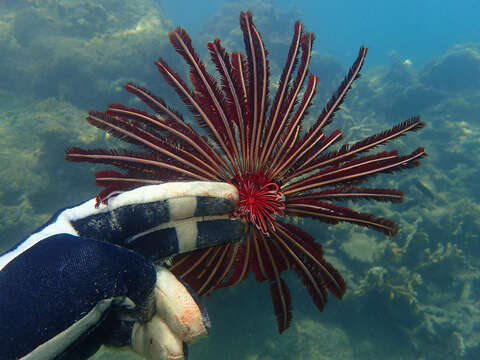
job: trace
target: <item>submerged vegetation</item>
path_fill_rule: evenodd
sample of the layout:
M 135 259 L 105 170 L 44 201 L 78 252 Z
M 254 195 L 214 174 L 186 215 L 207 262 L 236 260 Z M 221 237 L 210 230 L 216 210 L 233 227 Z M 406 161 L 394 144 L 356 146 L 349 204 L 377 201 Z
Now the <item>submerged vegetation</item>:
M 414 145 L 424 144 L 429 151 L 429 159 L 412 174 L 375 180 L 374 186 L 403 189 L 408 196 L 403 203 L 393 207 L 380 204 L 354 204 L 357 211 L 378 213 L 399 223 L 398 237 L 390 238 L 347 224 L 332 226 L 305 221 L 300 225 L 322 240 L 326 257 L 343 275 L 351 290 L 341 302 L 332 301 L 327 312 L 320 314 L 313 310 L 302 289 L 295 287 L 295 277 L 286 276 L 285 280 L 291 287 L 296 321 L 280 338 L 270 325 L 275 313 L 269 309 L 269 298 L 252 279 L 234 288 L 219 291 L 205 299 L 213 324 L 211 336 L 191 349 L 191 358 L 275 359 L 304 358 L 345 359 L 474 359 L 480 350 L 478 331 L 480 324 L 480 201 L 480 175 L 480 91 L 479 87 L 480 47 L 479 43 L 459 45 L 419 68 L 405 62 L 400 53 L 392 55 L 392 64 L 366 70 L 336 118 L 348 142 L 392 125 L 413 113 L 419 113 L 429 125 L 421 133 L 418 142 L 412 137 L 396 142 L 402 153 Z M 79 144 L 86 147 L 113 147 L 115 142 L 81 121 L 87 110 L 115 99 L 119 102 L 132 101 L 118 92 L 119 86 L 129 79 L 146 80 L 155 73 L 150 60 L 167 53 L 166 33 L 174 28 L 152 1 L 142 1 L 140 9 L 125 10 L 123 1 L 99 1 L 95 8 L 83 7 L 81 2 L 18 2 L 17 8 L 3 9 L 0 19 L 0 47 L 4 55 L 1 60 L 0 98 L 0 218 L 1 248 L 5 249 L 37 227 L 58 209 L 93 196 L 98 190 L 86 181 L 96 168 L 78 167 L 63 161 L 62 149 Z M 273 74 L 278 74 L 285 58 L 274 49 L 288 46 L 288 32 L 297 16 L 276 11 L 272 4 L 251 2 L 247 6 L 254 12 L 267 44 L 273 43 L 270 60 Z M 207 24 L 200 44 L 220 35 L 229 49 L 240 49 L 241 39 L 235 18 L 246 5 L 232 3 Z M 319 94 L 332 93 L 345 71 L 343 65 L 333 58 L 314 52 L 310 68 L 321 80 Z M 95 359 L 134 359 L 131 355 L 103 351 Z M 19 26 L 31 17 L 49 25 L 26 29 Z M 116 48 L 122 43 L 117 56 L 102 57 L 101 48 Z M 70 56 L 72 40 L 83 49 L 77 56 Z M 150 7 L 150 20 L 141 18 L 141 7 Z M 105 27 L 101 22 L 113 18 L 117 26 Z M 154 92 L 165 94 L 170 93 L 160 86 Z M 65 74 L 81 74 L 81 81 Z M 66 14 L 59 9 L 57 3 L 68 8 Z M 45 52 L 53 57 L 43 62 Z M 162 28 L 150 30 L 149 23 Z M 248 301 L 254 292 L 257 301 Z

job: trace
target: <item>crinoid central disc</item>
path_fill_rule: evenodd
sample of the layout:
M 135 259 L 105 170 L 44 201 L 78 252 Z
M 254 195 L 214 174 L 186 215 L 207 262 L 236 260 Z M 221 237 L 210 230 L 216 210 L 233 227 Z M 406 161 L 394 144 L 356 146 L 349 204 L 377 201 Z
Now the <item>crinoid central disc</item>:
M 244 217 L 250 223 L 256 226 L 262 233 L 267 234 L 271 230 L 275 231 L 274 223 L 276 215 L 283 215 L 285 208 L 284 197 L 277 184 L 264 176 L 260 174 L 248 174 L 234 178 L 232 182 L 236 185 L 239 191 L 240 199 L 239 207 L 235 210 L 235 216 Z

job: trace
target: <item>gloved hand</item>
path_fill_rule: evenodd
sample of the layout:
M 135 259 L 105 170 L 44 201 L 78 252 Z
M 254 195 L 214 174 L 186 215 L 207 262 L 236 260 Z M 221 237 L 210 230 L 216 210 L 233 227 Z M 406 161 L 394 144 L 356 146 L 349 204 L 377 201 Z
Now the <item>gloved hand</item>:
M 231 220 L 228 215 L 238 204 L 238 193 L 235 187 L 225 183 L 203 182 L 174 182 L 142 187 L 122 193 L 96 208 L 94 199 L 75 207 L 60 211 L 45 225 L 11 250 L 0 256 L 0 359 L 84 359 L 96 352 L 101 344 L 119 347 L 127 346 L 149 359 L 183 359 L 186 345 L 207 334 L 209 322 L 204 310 L 185 285 L 180 282 L 163 266 L 154 267 L 153 263 L 178 253 L 240 240 L 244 234 L 244 225 L 238 220 Z

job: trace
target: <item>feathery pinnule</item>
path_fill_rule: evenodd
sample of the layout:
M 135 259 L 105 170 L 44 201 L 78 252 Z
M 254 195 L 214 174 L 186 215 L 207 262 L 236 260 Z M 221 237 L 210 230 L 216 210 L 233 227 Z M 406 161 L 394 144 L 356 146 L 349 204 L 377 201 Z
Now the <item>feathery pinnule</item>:
M 315 95 L 319 79 L 308 72 L 315 35 L 304 31 L 304 26 L 296 21 L 287 58 L 271 106 L 269 96 L 269 65 L 266 48 L 249 12 L 241 12 L 240 22 L 245 44 L 245 53 L 235 52 L 229 55 L 218 39 L 207 44 L 211 59 L 218 73 L 218 78 L 208 72 L 192 45 L 190 37 L 184 29 L 178 28 L 169 34 L 174 48 L 188 64 L 192 88 L 161 58 L 155 63 L 162 76 L 178 95 L 206 136 L 199 133 L 161 98 L 131 82 L 124 87 L 153 110 L 154 114 L 114 103 L 104 112 L 91 112 L 87 118 L 89 123 L 143 150 L 139 152 L 123 149 L 108 150 L 100 149 L 86 150 L 75 147 L 67 150 L 67 160 L 95 162 L 113 165 L 126 171 L 122 173 L 111 170 L 101 171 L 96 174 L 98 185 L 106 188 L 96 197 L 99 203 L 120 192 L 145 184 L 188 179 L 224 181 L 234 184 L 239 190 L 240 204 L 231 216 L 243 218 L 251 226 L 246 241 L 197 251 L 174 258 L 171 270 L 201 295 L 208 294 L 216 289 L 235 285 L 253 272 L 257 280 L 269 282 L 279 333 L 288 328 L 292 318 L 292 302 L 288 287 L 281 277 L 282 272 L 292 269 L 296 272 L 319 310 L 323 310 L 328 300 L 327 290 L 340 299 L 346 292 L 346 284 L 338 271 L 324 259 L 321 245 L 310 235 L 284 219 L 286 215 L 312 218 L 330 224 L 346 222 L 371 228 L 391 236 L 396 234 L 398 227 L 393 221 L 354 211 L 336 203 L 348 200 L 372 200 L 384 202 L 401 202 L 404 194 L 399 190 L 359 187 L 363 182 L 380 173 L 390 173 L 415 167 L 426 154 L 422 147 L 407 155 L 400 155 L 394 150 L 369 153 L 376 147 L 424 126 L 418 117 L 413 117 L 389 129 L 352 144 L 328 150 L 342 139 L 341 130 L 324 133 L 360 73 L 368 49 L 362 46 L 351 68 L 312 126 L 305 129 L 303 122 Z

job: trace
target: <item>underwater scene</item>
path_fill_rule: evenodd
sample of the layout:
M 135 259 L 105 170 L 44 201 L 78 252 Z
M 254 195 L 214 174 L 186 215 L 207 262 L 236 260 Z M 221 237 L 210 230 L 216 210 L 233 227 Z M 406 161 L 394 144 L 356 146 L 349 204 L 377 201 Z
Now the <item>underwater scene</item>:
M 472 0 L 458 2 L 418 1 L 391 2 L 243 0 L 202 2 L 150 0 L 19 0 L 0 3 L 0 255 L 40 227 L 57 211 L 100 195 L 100 200 L 135 186 L 129 176 L 139 182 L 193 179 L 230 181 L 242 191 L 253 183 L 267 210 L 240 203 L 251 233 L 243 245 L 168 260 L 171 270 L 199 293 L 212 321 L 209 336 L 189 347 L 188 359 L 230 359 L 253 360 L 292 359 L 472 360 L 480 358 L 480 52 L 479 2 Z M 131 127 L 135 119 L 155 112 L 155 101 L 144 99 L 154 93 L 169 105 L 156 114 L 185 119 L 188 145 L 169 138 L 157 146 L 185 158 L 167 162 L 176 166 L 160 172 L 142 166 L 127 168 L 116 156 L 133 156 L 140 161 L 153 159 L 152 155 L 107 150 L 118 148 L 137 150 L 127 131 L 149 140 L 148 127 L 136 130 Z M 131 352 L 103 347 L 91 359 L 142 359 Z M 269 106 L 287 119 L 285 124 L 276 123 L 276 115 L 256 115 Z M 221 89 L 213 93 L 224 102 L 219 105 L 206 99 L 211 84 Z M 224 108 L 226 116 L 210 126 L 207 120 Z M 227 59 L 215 38 L 231 56 L 224 76 L 222 59 Z M 256 119 L 243 129 L 241 117 L 247 115 Z M 241 90 L 245 91 L 244 103 L 235 102 Z M 250 77 L 242 88 L 242 68 Z M 291 80 L 284 80 L 290 64 L 293 69 Z M 96 165 L 98 155 L 111 157 Z M 199 56 L 188 59 L 193 47 Z M 126 109 L 130 117 L 122 123 Z

